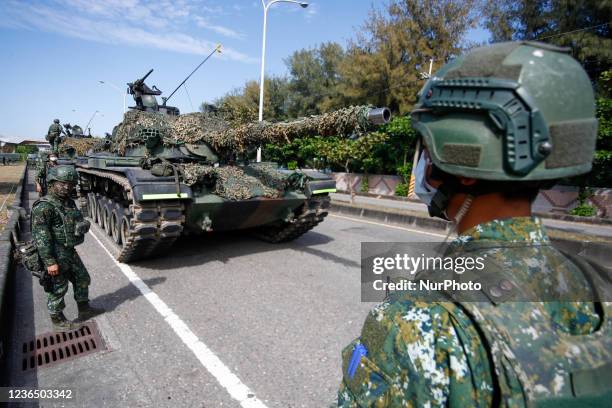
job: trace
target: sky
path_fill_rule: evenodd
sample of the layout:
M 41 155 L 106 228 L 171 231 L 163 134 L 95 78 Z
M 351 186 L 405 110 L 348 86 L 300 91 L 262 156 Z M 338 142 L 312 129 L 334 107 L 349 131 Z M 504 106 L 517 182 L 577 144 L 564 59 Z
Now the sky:
M 17 141 L 25 139 L 43 140 L 49 126 L 54 118 L 84 127 L 89 120 L 93 135 L 103 135 L 121 121 L 126 84 L 145 74 L 151 68 L 155 69 L 146 82 L 149 86 L 156 85 L 167 96 L 218 44 L 222 44 L 222 53 L 211 58 L 200 69 L 167 103 L 179 107 L 182 113 L 196 111 L 202 101 L 212 101 L 250 80 L 259 79 L 263 16 L 262 0 L 66 0 L 28 1 L 0 0 L 0 89 L 2 100 L 0 107 L 0 139 Z M 322 42 L 335 41 L 345 45 L 365 20 L 372 5 L 380 7 L 381 1 L 361 0 L 312 0 L 306 9 L 290 3 L 276 3 L 269 8 L 265 63 L 267 75 L 282 75 L 288 73 L 283 60 L 295 51 L 316 46 Z M 469 40 L 484 41 L 488 39 L 488 32 L 475 28 L 468 35 Z M 128 95 L 126 101 L 128 106 L 133 106 L 133 99 Z

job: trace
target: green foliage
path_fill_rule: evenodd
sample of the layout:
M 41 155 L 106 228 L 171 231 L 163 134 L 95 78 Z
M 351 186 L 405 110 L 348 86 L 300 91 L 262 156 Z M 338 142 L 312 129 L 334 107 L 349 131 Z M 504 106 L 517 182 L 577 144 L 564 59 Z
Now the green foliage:
M 575 208 L 570 211 L 570 215 L 589 217 L 593 216 L 597 213 L 596 212 L 595 208 L 589 205 L 585 204 L 581 204 Z
M 297 161 L 289 161 L 287 164 L 287 168 L 290 170 L 296 170 L 298 168 L 298 164 Z
M 368 193 L 369 191 L 369 179 L 366 173 L 362 178 L 361 182 L 360 191 L 363 193 Z
M 20 161 L 24 161 L 27 159 L 27 155 L 33 153 L 37 153 L 39 149 L 35 146 L 27 145 L 22 145 L 20 146 L 16 146 L 15 150 L 15 154 L 16 153 L 20 154 Z
M 409 185 L 404 183 L 401 183 L 396 186 L 395 193 L 396 196 L 405 197 L 408 195 L 409 189 Z
M 612 55 L 612 28 L 609 24 L 612 18 L 612 2 L 597 0 L 565 0 L 561 1 L 539 0 L 498 0 L 484 2 L 483 14 L 485 18 L 484 25 L 492 34 L 493 42 L 512 40 L 541 40 L 558 45 L 570 47 L 574 56 L 581 62 L 593 79 L 597 78 L 600 72 L 609 69 Z

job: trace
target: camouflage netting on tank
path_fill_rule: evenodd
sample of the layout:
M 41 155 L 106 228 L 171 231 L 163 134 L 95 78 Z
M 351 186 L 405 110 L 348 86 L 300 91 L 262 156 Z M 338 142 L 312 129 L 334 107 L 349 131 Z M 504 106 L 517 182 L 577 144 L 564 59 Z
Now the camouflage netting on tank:
M 206 142 L 219 152 L 245 152 L 248 148 L 270 143 L 284 143 L 296 138 L 315 136 L 345 136 L 364 133 L 372 129 L 367 116 L 371 106 L 353 106 L 321 115 L 308 117 L 292 121 L 272 123 L 268 122 L 242 124 L 233 126 L 218 114 L 202 113 L 194 113 L 178 116 L 171 116 L 134 110 L 127 112 L 122 123 L 117 128 L 114 148 L 120 153 L 125 153 L 125 148 L 143 143 L 144 132 L 148 130 L 156 130 L 165 144 Z
M 190 186 L 197 184 L 214 185 L 213 193 L 230 200 L 244 200 L 256 197 L 278 198 L 282 196 L 287 186 L 287 176 L 278 172 L 275 167 L 269 165 L 261 164 L 246 166 L 228 166 L 214 167 L 191 163 L 181 165 L 184 182 Z
M 77 155 L 81 156 L 86 155 L 87 151 L 91 149 L 95 151 L 99 151 L 104 150 L 105 139 L 101 138 L 65 138 L 60 145 L 60 155 L 65 154 L 70 146 L 76 149 Z

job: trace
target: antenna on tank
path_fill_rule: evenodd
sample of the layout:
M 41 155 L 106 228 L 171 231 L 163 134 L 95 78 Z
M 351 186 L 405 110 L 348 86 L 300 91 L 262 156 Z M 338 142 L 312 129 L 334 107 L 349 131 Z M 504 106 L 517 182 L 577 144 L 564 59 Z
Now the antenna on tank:
M 166 105 L 166 103 L 187 80 L 216 52 L 221 53 L 221 44 L 217 44 L 217 45 L 213 51 L 190 73 L 176 88 L 167 98 L 162 98 L 163 100 L 163 105 Z

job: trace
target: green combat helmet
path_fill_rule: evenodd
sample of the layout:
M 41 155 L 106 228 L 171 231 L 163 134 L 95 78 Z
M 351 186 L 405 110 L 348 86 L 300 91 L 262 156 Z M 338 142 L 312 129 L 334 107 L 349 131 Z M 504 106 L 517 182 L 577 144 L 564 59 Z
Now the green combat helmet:
M 414 127 L 421 135 L 435 166 L 449 174 L 485 180 L 506 181 L 525 181 L 552 180 L 589 172 L 595 148 L 597 128 L 593 90 L 587 74 L 575 59 L 568 55 L 566 49 L 538 42 L 507 42 L 475 49 L 443 66 L 426 84 L 419 94 L 419 100 L 412 114 Z
M 70 183 L 76 184 L 78 180 L 78 174 L 73 166 L 69 165 L 59 165 L 54 167 L 49 168 L 47 175 L 47 183 L 51 183 L 53 181 L 69 182 Z

